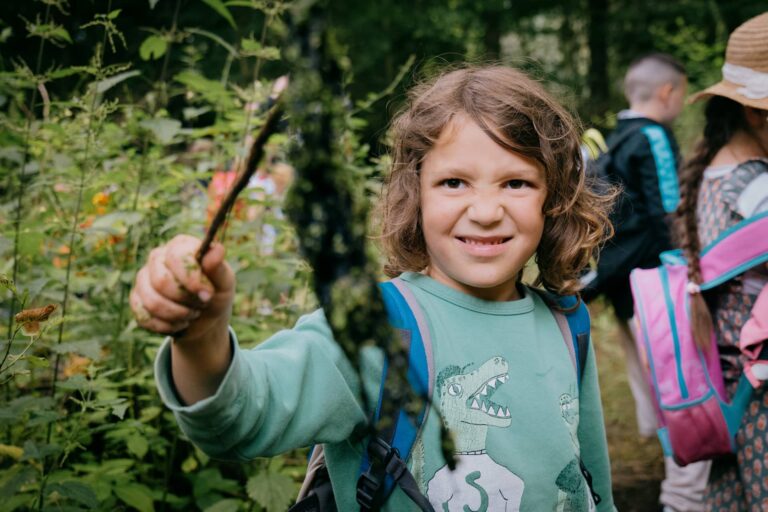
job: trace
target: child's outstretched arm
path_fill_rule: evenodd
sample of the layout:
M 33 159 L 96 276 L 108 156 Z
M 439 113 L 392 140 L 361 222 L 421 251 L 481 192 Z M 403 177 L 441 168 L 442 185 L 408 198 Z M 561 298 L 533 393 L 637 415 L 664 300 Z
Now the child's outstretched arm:
M 229 367 L 232 353 L 228 330 L 234 293 L 234 273 L 224 259 L 225 251 L 221 244 L 214 244 L 202 260 L 202 268 L 194 259 L 201 240 L 187 235 L 178 235 L 165 245 L 154 249 L 150 254 L 147 262 L 138 272 L 130 297 L 130 304 L 139 325 L 153 332 L 173 335 L 174 341 L 171 346 L 171 354 L 173 383 L 180 399 L 188 405 L 213 395 Z

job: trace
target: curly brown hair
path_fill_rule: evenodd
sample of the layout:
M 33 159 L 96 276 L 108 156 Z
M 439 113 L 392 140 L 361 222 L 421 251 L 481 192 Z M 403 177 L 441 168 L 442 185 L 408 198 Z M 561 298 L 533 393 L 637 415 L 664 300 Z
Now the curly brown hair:
M 385 180 L 377 216 L 381 224 L 380 240 L 387 258 L 384 271 L 391 278 L 405 271 L 422 271 L 429 263 L 421 222 L 419 169 L 422 162 L 444 129 L 457 114 L 465 114 L 501 147 L 537 161 L 545 169 L 547 196 L 544 204 L 545 226 L 536 254 L 539 273 L 534 283 L 558 294 L 571 294 L 580 290 L 579 274 L 588 264 L 597 247 L 613 231 L 607 215 L 616 194 L 598 195 L 586 186 L 583 160 L 580 151 L 580 124 L 540 84 L 520 71 L 499 65 L 465 67 L 446 72 L 411 89 L 403 109 L 393 120 L 391 125 L 393 140 L 391 169 Z

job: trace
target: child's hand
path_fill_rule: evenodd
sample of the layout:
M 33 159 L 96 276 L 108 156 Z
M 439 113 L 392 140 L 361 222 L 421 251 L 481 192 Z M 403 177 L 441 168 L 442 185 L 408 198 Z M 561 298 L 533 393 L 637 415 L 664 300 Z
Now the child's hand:
M 169 334 L 186 343 L 191 340 L 214 337 L 228 326 L 234 294 L 234 275 L 230 267 L 224 259 L 225 251 L 221 244 L 214 244 L 202 260 L 202 271 L 195 259 L 195 254 L 201 243 L 199 239 L 186 235 L 179 235 L 163 246 L 153 249 L 146 264 L 139 270 L 130 297 L 130 305 L 139 325 L 148 330 L 163 334 Z

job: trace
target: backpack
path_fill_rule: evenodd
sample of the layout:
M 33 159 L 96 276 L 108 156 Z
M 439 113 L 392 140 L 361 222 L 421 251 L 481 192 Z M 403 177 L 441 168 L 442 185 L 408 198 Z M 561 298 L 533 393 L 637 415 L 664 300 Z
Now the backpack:
M 683 465 L 735 451 L 735 437 L 745 410 L 752 396 L 753 388 L 745 371 L 742 375 L 732 400 L 728 403 L 714 332 L 708 350 L 702 350 L 693 340 L 689 316 L 687 264 L 680 249 L 660 254 L 662 265 L 651 269 L 634 269 L 629 276 L 635 307 L 634 325 L 637 348 L 641 357 L 646 363 L 646 374 L 655 403 L 659 428 L 658 433 L 664 453 Z M 700 252 L 700 264 L 703 282 L 700 286 L 701 291 L 709 290 L 768 260 L 768 211 L 744 220 L 729 229 Z M 766 345 L 758 359 L 768 359 Z
M 585 170 L 586 177 L 588 185 L 591 189 L 599 193 L 605 193 L 616 181 L 612 172 L 614 151 L 632 136 L 641 129 L 628 130 L 617 138 L 608 146 L 602 136 L 596 129 L 590 129 L 586 131 L 583 136 L 583 147 L 586 146 Z M 584 156 L 585 152 L 581 151 Z
M 428 404 L 424 400 L 421 409 L 415 412 L 402 410 L 377 437 L 368 441 L 367 449 L 362 458 L 357 485 L 357 500 L 361 511 L 379 510 L 398 485 L 421 511 L 433 512 L 433 507 L 421 492 L 415 479 L 408 469 L 407 461 L 427 414 Z M 435 379 L 430 332 L 423 312 L 414 295 L 400 277 L 379 285 L 390 323 L 400 335 L 409 352 L 408 381 L 420 396 L 431 396 Z M 549 306 L 559 327 L 576 370 L 577 380 L 580 385 L 589 345 L 590 333 L 590 319 L 585 305 L 575 296 L 560 296 L 540 290 L 535 290 Z M 322 446 L 315 446 L 310 453 L 306 478 L 299 493 L 298 501 L 288 512 L 324 512 L 337 510 Z M 382 403 L 388 399 L 386 381 L 390 374 L 385 363 L 378 402 L 372 422 L 379 422 Z M 596 505 L 601 497 L 592 490 L 592 477 L 581 462 L 581 469 Z

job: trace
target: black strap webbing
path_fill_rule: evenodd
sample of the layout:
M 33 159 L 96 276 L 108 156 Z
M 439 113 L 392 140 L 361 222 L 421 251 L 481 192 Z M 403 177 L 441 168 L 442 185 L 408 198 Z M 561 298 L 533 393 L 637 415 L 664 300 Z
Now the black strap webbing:
M 368 446 L 368 452 L 371 459 L 371 468 L 359 477 L 357 485 L 357 500 L 361 507 L 361 512 L 369 512 L 381 509 L 385 480 L 387 476 L 392 477 L 394 484 L 400 487 L 403 491 L 419 508 L 423 512 L 434 512 L 433 507 L 421 492 L 416 481 L 398 451 L 380 438 L 372 438 Z

